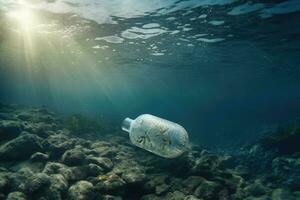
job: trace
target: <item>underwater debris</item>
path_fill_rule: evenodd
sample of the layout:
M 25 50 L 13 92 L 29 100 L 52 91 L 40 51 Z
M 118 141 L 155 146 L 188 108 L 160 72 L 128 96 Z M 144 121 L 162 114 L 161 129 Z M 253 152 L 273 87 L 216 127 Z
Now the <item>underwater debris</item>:
M 161 118 L 156 117 L 152 115 L 147 114 L 143 114 L 138 117 L 134 120 L 127 118 L 123 121 L 122 129 L 127 132 L 129 132 L 129 136 L 132 143 L 137 146 L 155 154 L 167 158 L 174 158 L 179 156 L 187 149 L 188 143 L 188 136 L 186 130 L 180 125 Z
M 0 150 L 10 146 L 10 152 L 21 151 L 18 156 L 8 160 L 0 159 L 0 199 L 18 200 L 33 199 L 43 199 L 48 200 L 57 199 L 108 200 L 112 199 L 117 200 L 201 200 L 205 199 L 210 200 L 242 200 L 265 199 L 292 200 L 300 199 L 300 157 L 298 153 L 288 154 L 269 154 L 266 148 L 254 148 L 240 157 L 219 153 L 213 153 L 193 145 L 189 151 L 174 159 L 165 159 L 146 152 L 129 144 L 127 139 L 121 132 L 103 135 L 93 140 L 89 140 L 83 137 L 79 138 L 58 121 L 53 121 L 54 125 L 49 127 L 35 119 L 43 120 L 45 113 L 37 112 L 35 117 L 26 120 L 26 125 L 31 127 L 38 122 L 41 127 L 47 126 L 49 136 L 42 137 L 33 129 L 27 129 L 28 133 L 21 133 L 13 138 L 4 140 L 0 145 Z M 19 112 L 27 112 L 22 109 L 15 107 L 10 107 L 9 111 L 3 113 L 12 112 L 16 114 L 10 119 L 13 123 L 22 124 L 25 120 L 17 117 Z M 22 141 L 37 141 L 38 148 L 32 149 L 28 153 L 27 142 Z M 151 131 L 145 131 L 144 144 L 148 143 L 147 137 L 151 140 Z M 264 170 L 253 167 L 250 162 L 265 166 Z M 241 172 L 244 168 L 255 171 L 255 173 Z M 169 131 L 162 126 L 159 130 L 165 134 Z M 235 160 L 241 159 L 245 162 L 232 162 L 233 156 Z M 32 109 L 27 107 L 28 112 L 33 113 Z M 0 129 L 7 130 L 4 125 Z M 269 165 L 264 165 L 264 162 L 269 162 Z

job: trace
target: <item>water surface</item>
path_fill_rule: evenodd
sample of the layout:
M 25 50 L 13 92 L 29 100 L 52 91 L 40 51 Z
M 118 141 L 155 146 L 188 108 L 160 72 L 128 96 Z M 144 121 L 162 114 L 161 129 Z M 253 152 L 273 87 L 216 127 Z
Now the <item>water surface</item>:
M 264 129 L 299 119 L 300 107 L 300 25 L 300 2 L 296 0 L 256 0 L 252 1 L 226 0 L 164 0 L 143 1 L 139 0 L 119 0 L 107 1 L 85 0 L 33 0 L 29 1 L 1 0 L 0 8 L 0 100 L 9 103 L 49 106 L 62 113 L 80 113 L 90 115 L 100 114 L 118 123 L 126 116 L 133 118 L 143 113 L 150 113 L 182 124 L 189 132 L 193 142 L 211 146 L 219 146 L 234 143 L 243 143 L 255 137 Z

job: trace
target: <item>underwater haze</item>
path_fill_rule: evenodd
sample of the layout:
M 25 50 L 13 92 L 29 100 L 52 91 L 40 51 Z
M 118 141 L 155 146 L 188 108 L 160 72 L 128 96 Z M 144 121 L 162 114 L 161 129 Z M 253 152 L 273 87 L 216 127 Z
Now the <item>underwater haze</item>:
M 297 121 L 300 117 L 300 0 L 125 0 L 0 0 L 0 102 L 33 106 L 47 106 L 62 114 L 77 113 L 89 116 L 101 115 L 119 125 L 125 117 L 134 118 L 144 113 L 152 114 L 181 124 L 188 131 L 191 142 L 211 147 L 220 147 L 244 143 L 257 137 L 263 131 L 278 125 Z

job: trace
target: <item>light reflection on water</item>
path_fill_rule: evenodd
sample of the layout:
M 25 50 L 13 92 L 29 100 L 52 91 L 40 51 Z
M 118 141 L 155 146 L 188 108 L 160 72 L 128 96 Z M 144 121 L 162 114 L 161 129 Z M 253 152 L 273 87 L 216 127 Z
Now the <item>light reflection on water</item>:
M 41 0 L 31 1 L 1 0 L 0 5 L 1 18 L 0 23 L 1 58 L 0 63 L 1 101 L 35 104 L 46 104 L 64 112 L 102 113 L 109 117 L 123 118 L 128 116 L 134 117 L 142 113 L 151 113 L 181 123 L 191 131 L 194 140 L 216 140 L 221 135 L 238 135 L 243 132 L 251 133 L 257 128 L 294 119 L 299 117 L 299 70 L 300 62 L 299 58 L 300 38 L 299 16 L 300 4 L 294 0 L 272 3 L 264 1 L 211 0 L 195 1 L 154 0 L 150 1 L 131 0 L 99 1 L 81 1 Z

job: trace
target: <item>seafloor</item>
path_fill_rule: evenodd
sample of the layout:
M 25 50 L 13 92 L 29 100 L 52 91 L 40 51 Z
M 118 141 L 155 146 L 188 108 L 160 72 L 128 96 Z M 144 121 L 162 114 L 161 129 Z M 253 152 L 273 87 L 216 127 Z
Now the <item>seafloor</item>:
M 197 146 L 193 146 L 190 151 L 175 159 L 163 159 L 136 147 L 130 144 L 129 139 L 116 128 L 107 128 L 98 121 L 93 121 L 77 115 L 63 118 L 44 108 L 35 108 L 0 104 L 0 199 L 17 200 L 31 199 L 48 200 L 68 199 L 73 200 L 117 200 L 126 199 L 159 200 L 163 199 L 170 200 L 269 200 L 293 200 L 300 199 L 300 166 L 299 141 L 300 130 L 298 125 L 276 131 L 262 139 L 258 143 L 250 145 L 231 155 L 227 153 L 214 153 Z

